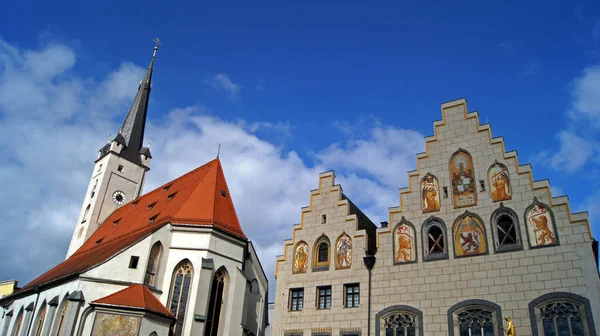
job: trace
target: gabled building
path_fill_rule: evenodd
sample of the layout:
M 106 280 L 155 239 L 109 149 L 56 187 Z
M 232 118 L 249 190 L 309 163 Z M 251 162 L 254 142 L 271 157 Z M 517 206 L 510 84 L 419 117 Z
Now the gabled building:
M 100 150 L 67 255 L 67 259 L 5 298 L 0 299 L 0 336 L 86 336 L 114 335 L 129 336 L 206 335 L 263 335 L 267 324 L 267 280 L 252 244 L 246 237 L 236 213 L 219 157 L 143 195 L 141 191 L 150 166 L 151 155 L 148 148 L 142 146 L 156 49 L 121 130 L 114 139 Z
M 272 333 L 279 336 L 366 336 L 480 335 L 501 336 L 511 323 L 519 335 L 579 335 L 592 336 L 600 334 L 600 280 L 598 270 L 598 243 L 592 236 L 587 213 L 572 213 L 567 196 L 552 195 L 549 180 L 533 181 L 532 166 L 520 164 L 516 151 L 505 151 L 503 139 L 492 137 L 490 124 L 480 125 L 478 112 L 468 112 L 465 98 L 442 104 L 442 120 L 434 122 L 434 135 L 425 138 L 426 152 L 417 154 L 417 170 L 408 172 L 408 186 L 399 190 L 399 204 L 389 208 L 389 221 L 376 228 L 345 196 L 332 171 L 319 175 L 318 188 L 310 193 L 310 205 L 302 210 L 301 223 L 293 226 L 292 239 L 285 241 L 284 252 L 276 261 L 277 284 Z

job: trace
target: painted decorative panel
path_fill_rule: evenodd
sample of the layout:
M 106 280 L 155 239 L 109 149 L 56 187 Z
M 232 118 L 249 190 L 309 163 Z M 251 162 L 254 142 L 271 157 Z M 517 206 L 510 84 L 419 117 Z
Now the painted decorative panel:
M 97 313 L 93 327 L 92 336 L 137 336 L 139 331 L 141 321 L 141 317 L 102 313 Z
M 394 238 L 394 259 L 395 263 L 407 263 L 416 261 L 416 248 L 415 231 L 413 226 L 403 218 L 401 222 L 395 226 L 393 240 Z
M 534 247 L 548 246 L 557 244 L 557 239 L 554 224 L 552 213 L 550 211 L 545 205 L 539 202 L 536 197 L 533 204 L 528 207 L 526 211 L 526 218 L 528 234 L 531 246 Z
M 487 252 L 487 244 L 485 234 L 485 230 L 482 221 L 474 214 L 466 212 L 463 216 L 459 217 L 455 223 L 453 237 L 454 235 L 455 256 L 457 257 L 484 254 Z
M 496 161 L 490 168 L 488 172 L 489 181 L 492 198 L 493 201 L 499 201 L 510 200 L 512 197 L 512 193 L 508 169 L 502 164 Z
M 454 153 L 450 161 L 450 174 L 452 186 L 453 199 L 454 207 L 457 208 L 475 205 L 477 204 L 476 184 L 475 180 L 473 164 L 470 154 L 462 149 L 460 149 L 455 153 Z
M 421 189 L 422 209 L 424 213 L 437 211 L 440 210 L 440 203 L 439 188 L 438 181 L 436 177 L 428 173 L 421 181 Z
M 344 232 L 338 239 L 336 243 L 336 259 L 335 261 L 337 269 L 341 269 L 350 268 L 352 263 L 352 241 L 350 237 Z
M 295 246 L 294 251 L 293 262 L 292 269 L 293 273 L 305 273 L 308 265 L 308 253 L 309 249 L 307 243 L 303 241 L 301 241 Z

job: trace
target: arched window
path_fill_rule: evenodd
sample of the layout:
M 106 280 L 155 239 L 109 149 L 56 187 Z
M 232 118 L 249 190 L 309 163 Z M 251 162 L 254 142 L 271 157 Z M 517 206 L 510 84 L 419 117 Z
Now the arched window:
M 529 310 L 533 335 L 536 336 L 551 336 L 555 335 L 578 336 L 586 336 L 591 335 L 595 328 L 592 317 L 590 304 L 587 298 L 572 293 L 557 292 L 544 295 L 532 301 L 529 305 Z
M 56 336 L 60 335 L 66 321 L 66 315 L 69 304 L 68 295 L 63 299 L 59 313 L 57 317 L 57 329 Z
M 330 242 L 327 236 L 323 235 L 317 239 L 315 244 L 313 256 L 313 270 L 326 270 L 329 268 L 329 264 L 330 260 L 329 261 Z
M 520 232 L 518 217 L 516 213 L 511 209 L 507 207 L 501 202 L 500 207 L 493 212 L 490 220 L 492 224 L 492 234 L 494 238 L 494 243 L 495 251 L 499 252 L 519 250 L 522 248 L 522 242 Z
M 378 313 L 376 316 L 376 336 L 423 336 L 423 315 L 421 311 L 413 307 L 401 305 L 397 305 L 386 308 Z
M 213 278 L 207 316 L 204 336 L 218 336 L 220 316 L 221 315 L 226 282 L 227 278 L 227 274 L 224 268 L 220 268 L 214 275 Z
M 160 242 L 156 242 L 152 247 L 150 251 L 144 282 L 145 285 L 152 287 L 156 287 L 156 279 L 159 267 L 159 264 L 162 250 L 162 246 Z
M 91 204 L 88 204 L 88 205 L 85 210 L 81 222 L 82 223 L 86 222 L 89 214 L 89 212 L 91 208 Z
M 466 300 L 453 306 L 448 310 L 449 332 L 449 336 L 459 335 L 480 336 L 499 336 L 498 330 L 502 325 L 502 318 L 501 307 L 494 303 L 484 300 Z
M 37 319 L 36 318 L 34 333 L 35 336 L 41 336 L 46 315 L 46 311 L 47 307 L 46 302 L 43 302 L 40 308 Z
M 441 219 L 435 217 L 431 217 L 423 224 L 423 232 L 422 234 L 424 254 L 424 260 L 431 260 L 448 259 L 448 248 L 446 238 L 446 227 L 444 223 Z
M 18 314 L 14 325 L 12 335 L 15 336 L 19 336 L 21 329 L 23 321 L 23 309 L 21 309 Z
M 189 295 L 189 291 L 193 274 L 193 268 L 191 262 L 188 260 L 183 260 L 175 269 L 172 278 L 169 309 L 172 314 L 174 314 L 177 320 L 174 329 L 174 335 L 178 336 L 182 335 L 183 328 Z

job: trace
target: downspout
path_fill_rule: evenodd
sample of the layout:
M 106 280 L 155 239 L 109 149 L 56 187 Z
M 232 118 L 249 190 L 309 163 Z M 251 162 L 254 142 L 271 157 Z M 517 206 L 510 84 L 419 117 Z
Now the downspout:
M 368 316 L 367 314 L 368 320 L 368 325 L 367 336 L 370 336 L 371 326 L 371 292 L 372 274 L 372 270 L 376 262 L 376 258 L 374 254 L 369 250 L 365 250 L 366 255 L 363 259 L 365 265 L 369 273 L 368 282 Z
M 36 293 L 37 294 L 35 302 L 32 313 L 31 315 L 32 315 L 29 321 L 26 335 L 29 335 L 32 323 L 34 318 L 35 318 L 35 314 L 37 310 L 37 305 L 40 293 L 39 286 L 35 285 L 33 289 L 34 293 Z

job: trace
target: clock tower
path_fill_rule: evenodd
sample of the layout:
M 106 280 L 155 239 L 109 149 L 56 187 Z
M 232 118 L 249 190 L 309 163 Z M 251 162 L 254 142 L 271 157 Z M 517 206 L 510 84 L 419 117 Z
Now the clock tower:
M 87 190 L 67 254 L 68 259 L 96 230 L 108 217 L 115 210 L 141 194 L 146 175 L 150 168 L 151 155 L 148 147 L 143 147 L 143 142 L 146 118 L 151 86 L 151 82 L 154 63 L 160 40 L 156 39 L 156 44 L 152 58 L 144 77 L 140 83 L 137 93 L 125 120 L 117 135 L 100 149 Z

